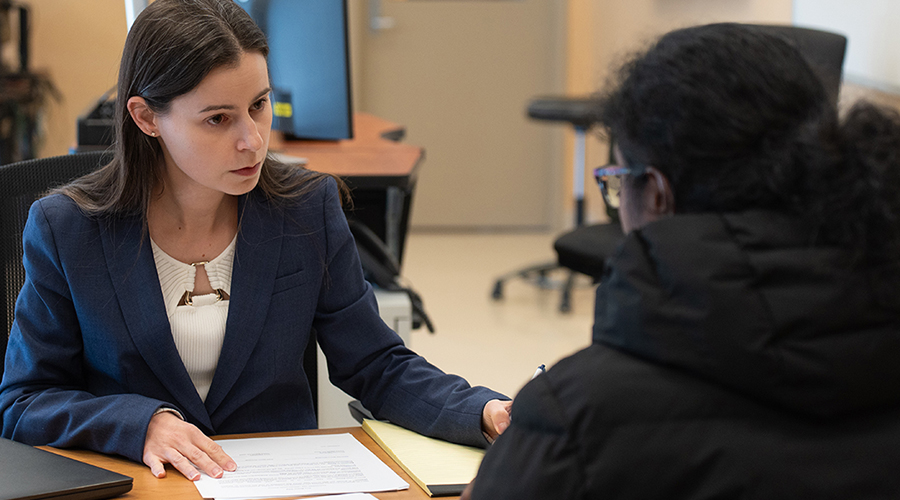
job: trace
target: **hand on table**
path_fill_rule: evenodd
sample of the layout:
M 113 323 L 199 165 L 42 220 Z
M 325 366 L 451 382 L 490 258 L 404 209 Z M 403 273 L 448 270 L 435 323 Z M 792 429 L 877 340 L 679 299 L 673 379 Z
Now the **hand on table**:
M 510 416 L 512 401 L 490 400 L 484 407 L 482 415 L 482 431 L 491 443 L 504 432 L 511 422 Z
M 236 464 L 222 449 L 219 445 L 205 435 L 195 426 L 182 420 L 172 412 L 162 412 L 153 416 L 148 426 L 143 453 L 143 462 L 150 468 L 153 475 L 158 478 L 165 477 L 164 463 L 170 463 L 187 478 L 192 481 L 200 478 L 197 467 L 211 477 L 218 478 L 223 475 L 223 470 L 232 471 L 236 470 Z

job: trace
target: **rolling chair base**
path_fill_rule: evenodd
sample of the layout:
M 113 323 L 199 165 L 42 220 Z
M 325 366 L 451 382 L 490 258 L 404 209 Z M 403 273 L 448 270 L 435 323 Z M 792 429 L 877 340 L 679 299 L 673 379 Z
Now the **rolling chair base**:
M 556 262 L 549 262 L 520 269 L 503 275 L 496 280 L 491 294 L 493 300 L 498 301 L 503 299 L 505 282 L 519 278 L 532 282 L 541 289 L 561 289 L 561 295 L 559 311 L 563 313 L 571 312 L 571 296 L 578 273 L 561 266 Z M 567 271 L 567 276 L 564 281 L 554 280 L 549 277 L 550 273 L 559 270 Z

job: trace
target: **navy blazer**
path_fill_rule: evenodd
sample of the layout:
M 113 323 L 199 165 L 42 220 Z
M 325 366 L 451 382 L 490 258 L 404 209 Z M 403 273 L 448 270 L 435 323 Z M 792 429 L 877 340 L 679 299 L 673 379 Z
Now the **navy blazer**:
M 225 338 L 214 378 L 205 402 L 201 400 L 182 363 L 173 340 L 146 227 L 140 217 L 88 217 L 67 196 L 55 195 L 36 201 L 31 208 L 24 234 L 25 284 L 17 301 L 0 392 L 1 436 L 34 445 L 76 446 L 141 460 L 146 430 L 152 414 L 161 406 L 174 407 L 207 435 L 316 428 L 316 420 L 309 384 L 302 367 L 303 355 L 312 328 L 327 358 L 330 381 L 359 400 L 377 416 L 427 435 L 472 445 L 487 445 L 480 430 L 482 408 L 489 399 L 505 397 L 482 387 L 472 388 L 461 378 L 443 373 L 405 347 L 399 337 L 380 320 L 371 287 L 363 278 L 356 248 L 340 206 L 336 184 L 330 179 L 297 202 L 277 205 L 256 190 L 239 198 L 240 225 L 237 238 Z

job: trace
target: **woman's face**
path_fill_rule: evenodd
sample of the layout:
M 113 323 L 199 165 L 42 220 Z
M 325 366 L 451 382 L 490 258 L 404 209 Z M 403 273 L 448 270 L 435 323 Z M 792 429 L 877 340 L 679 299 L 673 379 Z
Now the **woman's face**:
M 189 196 L 222 193 L 232 195 L 244 194 L 253 189 L 258 182 L 261 166 L 267 151 L 272 120 L 272 112 L 268 97 L 270 91 L 266 60 L 262 54 L 244 52 L 236 66 L 222 67 L 213 70 L 190 92 L 174 99 L 167 113 L 154 117 L 165 161 L 164 175 L 166 186 Z

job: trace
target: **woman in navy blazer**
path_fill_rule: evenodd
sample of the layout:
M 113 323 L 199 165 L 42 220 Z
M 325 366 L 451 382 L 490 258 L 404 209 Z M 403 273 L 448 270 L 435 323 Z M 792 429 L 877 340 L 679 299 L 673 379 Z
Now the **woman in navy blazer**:
M 316 423 L 309 383 L 302 368 L 303 353 L 313 328 L 327 358 L 331 382 L 363 402 L 374 414 L 424 434 L 482 447 L 507 427 L 509 403 L 504 396 L 438 370 L 404 346 L 400 338 L 380 320 L 371 287 L 364 281 L 355 246 L 341 208 L 342 189 L 332 177 L 280 164 L 266 157 L 271 120 L 265 37 L 244 11 L 230 0 L 156 0 L 138 17 L 127 38 L 119 76 L 115 161 L 32 205 L 24 235 L 26 281 L 18 299 L 0 391 L 3 436 L 34 445 L 75 446 L 122 455 L 145 463 L 160 478 L 168 461 L 191 480 L 200 477 L 196 467 L 216 478 L 238 466 L 206 435 L 314 428 Z M 229 301 L 221 348 L 208 393 L 201 397 L 176 346 L 151 242 L 179 262 L 196 263 L 194 283 L 178 305 L 192 308 L 192 296 Z M 234 245 L 229 294 L 214 287 L 204 265 Z

